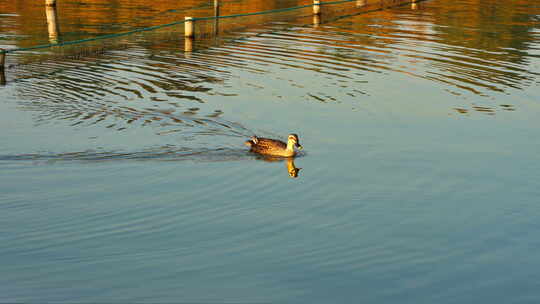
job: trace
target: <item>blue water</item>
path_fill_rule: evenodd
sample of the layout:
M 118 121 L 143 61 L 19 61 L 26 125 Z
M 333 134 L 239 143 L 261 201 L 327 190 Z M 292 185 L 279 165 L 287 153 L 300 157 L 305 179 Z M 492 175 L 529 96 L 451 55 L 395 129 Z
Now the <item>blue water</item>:
M 463 0 L 456 2 L 431 0 L 414 7 L 408 5 L 332 21 L 318 25 L 269 25 L 251 32 L 231 33 L 218 45 L 199 47 L 189 54 L 177 51 L 175 43 L 164 43 L 151 47 L 134 43 L 122 49 L 87 58 L 46 60 L 6 70 L 7 83 L 0 91 L 0 302 L 162 303 L 537 303 L 540 296 L 539 218 L 540 137 L 538 133 L 540 108 L 540 46 L 539 7 L 532 1 Z M 305 150 L 293 162 L 265 160 L 249 153 L 243 143 L 252 133 L 281 138 L 296 132 Z M 291 166 L 300 169 L 296 178 L 289 176 Z

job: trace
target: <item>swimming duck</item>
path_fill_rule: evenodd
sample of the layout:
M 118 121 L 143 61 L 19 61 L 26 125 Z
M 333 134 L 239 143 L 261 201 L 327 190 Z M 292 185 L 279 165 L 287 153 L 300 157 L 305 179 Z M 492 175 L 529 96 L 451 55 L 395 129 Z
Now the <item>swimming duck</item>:
M 250 147 L 250 151 L 261 154 L 285 157 L 290 157 L 295 156 L 296 153 L 294 149 L 295 145 L 300 151 L 303 147 L 299 143 L 298 135 L 294 134 L 289 134 L 287 144 L 279 140 L 266 138 L 261 138 L 253 136 L 244 144 Z

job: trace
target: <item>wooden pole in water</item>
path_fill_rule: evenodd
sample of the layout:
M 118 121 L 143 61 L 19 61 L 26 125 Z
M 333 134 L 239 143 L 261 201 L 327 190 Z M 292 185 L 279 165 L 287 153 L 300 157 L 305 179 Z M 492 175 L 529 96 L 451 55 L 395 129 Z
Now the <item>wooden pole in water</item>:
M 194 36 L 194 22 L 192 17 L 185 17 L 185 37 L 189 37 L 193 38 Z
M 214 15 L 215 17 L 219 17 L 220 13 L 220 7 L 219 0 L 214 0 Z
M 321 13 L 320 6 L 320 0 L 313 0 L 313 14 L 315 15 L 319 15 Z
M 4 67 L 0 67 L 0 85 L 2 85 L 2 86 L 6 84 L 6 80 L 5 75 Z
M 56 0 L 45 0 L 45 2 L 46 6 L 51 7 L 52 7 L 56 6 Z
M 313 24 L 315 28 L 319 26 L 321 22 L 321 18 L 320 14 L 317 14 L 313 15 Z
M 57 19 L 57 14 L 56 7 L 54 6 L 47 6 L 46 8 L 47 26 L 48 24 L 49 41 L 52 43 L 58 43 L 59 37 L 59 29 Z
M 5 59 L 6 55 L 5 50 L 0 48 L 0 69 L 3 69 L 5 65 Z
M 4 85 L 6 84 L 4 68 L 5 66 L 5 59 L 6 55 L 5 50 L 0 48 L 0 85 Z
M 186 53 L 192 52 L 193 50 L 193 37 L 185 37 L 185 42 L 184 49 Z
M 219 19 L 220 13 L 219 0 L 214 0 L 214 18 L 215 16 L 214 23 L 214 35 L 217 36 L 219 32 Z

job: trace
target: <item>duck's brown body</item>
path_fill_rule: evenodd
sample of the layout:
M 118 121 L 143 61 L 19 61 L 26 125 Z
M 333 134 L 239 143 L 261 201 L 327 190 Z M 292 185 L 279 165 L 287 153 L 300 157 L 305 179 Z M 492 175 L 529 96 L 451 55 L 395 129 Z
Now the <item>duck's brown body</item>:
M 298 137 L 294 134 L 290 134 L 287 143 L 279 140 L 266 138 L 253 137 L 249 140 L 244 143 L 250 147 L 250 151 L 256 153 L 275 156 L 287 157 L 291 157 L 296 155 L 294 148 L 295 145 L 301 150 L 301 146 L 298 142 Z

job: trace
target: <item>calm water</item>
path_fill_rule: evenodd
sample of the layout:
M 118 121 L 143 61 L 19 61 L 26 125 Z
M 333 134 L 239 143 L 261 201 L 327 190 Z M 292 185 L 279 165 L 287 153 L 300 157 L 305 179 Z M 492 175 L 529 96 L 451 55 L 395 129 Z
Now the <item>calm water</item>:
M 325 22 L 317 26 L 282 21 L 226 34 L 219 39 L 198 40 L 192 53 L 185 53 L 175 40 L 160 41 L 151 34 L 124 41 L 123 46 L 88 56 L 55 56 L 52 50 L 9 56 L 4 85 L 0 89 L 0 302 L 37 302 L 317 303 L 538 303 L 540 296 L 540 240 L 540 134 L 540 2 L 524 0 L 430 0 L 413 7 L 408 5 Z M 188 8 L 200 17 L 213 10 L 208 2 L 194 1 L 164 1 L 157 7 L 146 7 L 144 1 L 62 2 L 58 10 L 61 38 L 66 41 L 182 19 Z M 0 48 L 49 43 L 43 7 L 23 0 L 0 4 Z M 297 133 L 306 151 L 292 162 L 264 160 L 248 153 L 242 143 L 251 133 L 282 138 L 291 132 Z M 299 4 L 295 2 L 239 1 L 223 6 L 224 12 L 255 11 Z

